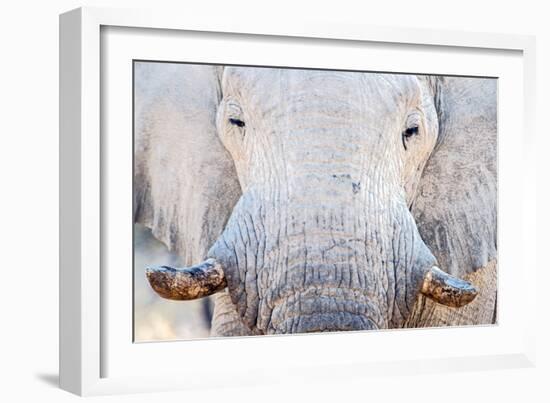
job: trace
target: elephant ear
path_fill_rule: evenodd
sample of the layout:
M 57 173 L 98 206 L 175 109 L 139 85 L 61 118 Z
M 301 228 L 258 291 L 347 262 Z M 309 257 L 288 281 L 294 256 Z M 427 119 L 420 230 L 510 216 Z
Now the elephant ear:
M 217 107 L 221 99 L 220 77 L 222 72 L 221 67 L 148 62 L 134 62 L 134 221 L 148 226 L 156 237 L 181 256 L 183 264 L 190 265 L 203 259 L 208 249 L 220 234 L 241 192 L 233 162 L 218 138 L 216 130 L 216 119 Z
M 485 266 L 497 257 L 497 79 L 451 77 L 441 78 L 429 77 L 439 120 L 439 133 L 436 146 L 425 167 L 411 211 L 415 217 L 421 236 L 436 257 L 441 268 L 452 275 L 462 277 Z

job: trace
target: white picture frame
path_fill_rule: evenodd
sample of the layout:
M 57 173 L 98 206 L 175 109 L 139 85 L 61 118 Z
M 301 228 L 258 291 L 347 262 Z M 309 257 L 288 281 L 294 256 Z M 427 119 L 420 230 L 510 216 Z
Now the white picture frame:
M 532 366 L 534 361 L 535 318 L 518 312 L 535 314 L 534 287 L 520 287 L 535 276 L 535 243 L 529 241 L 535 231 L 534 193 L 534 141 L 535 41 L 528 36 L 361 26 L 321 22 L 295 25 L 290 22 L 259 20 L 236 21 L 154 11 L 82 8 L 60 15 L 60 384 L 62 388 L 80 395 L 123 393 L 254 384 L 266 382 L 293 382 L 298 373 L 303 380 L 343 377 L 353 373 L 355 377 L 383 373 L 400 374 L 506 368 Z M 491 75 L 504 78 L 499 89 L 515 96 L 503 101 L 500 116 L 507 126 L 499 128 L 499 223 L 514 230 L 515 235 L 499 233 L 499 305 L 499 326 L 444 329 L 424 329 L 422 334 L 414 331 L 358 332 L 344 334 L 204 340 L 190 342 L 133 344 L 124 315 L 130 315 L 128 294 L 121 291 L 121 305 L 112 305 L 113 287 L 124 279 L 124 275 L 112 276 L 110 259 L 125 258 L 109 255 L 113 249 L 105 239 L 116 239 L 127 252 L 126 221 L 131 215 L 131 209 L 118 224 L 115 218 L 107 222 L 104 212 L 116 207 L 113 200 L 127 200 L 127 194 L 114 195 L 118 187 L 122 193 L 127 186 L 111 186 L 128 175 L 128 137 L 107 135 L 120 122 L 122 133 L 127 133 L 130 122 L 123 118 L 128 110 L 128 81 L 103 80 L 102 74 L 125 74 L 128 59 L 142 59 L 149 39 L 159 45 L 145 58 L 166 58 L 179 61 L 181 56 L 170 56 L 175 42 L 182 40 L 179 34 L 192 33 L 195 39 L 210 35 L 214 41 L 231 36 L 257 44 L 266 41 L 290 54 L 294 51 L 289 43 L 299 44 L 300 50 L 316 41 L 336 52 L 346 47 L 349 56 L 342 54 L 343 66 L 352 66 L 355 56 L 370 46 L 383 53 L 380 64 L 370 64 L 370 69 L 385 71 L 383 63 L 393 63 L 393 70 L 404 72 Z M 190 43 L 187 52 L 195 51 L 194 61 L 226 62 L 270 65 L 278 56 L 282 65 L 282 53 L 253 52 L 230 60 L 231 55 L 199 55 L 198 48 Z M 230 373 L 194 364 L 192 372 L 168 357 L 183 353 L 190 362 L 206 355 L 239 361 Z M 522 167 L 512 172 L 505 163 L 509 151 L 519 147 L 523 155 Z M 450 59 L 461 60 L 471 53 L 481 64 L 456 62 L 452 69 L 430 52 L 444 52 Z M 399 52 L 422 54 L 422 63 L 399 61 Z M 319 66 L 326 61 L 312 53 L 299 65 Z M 391 354 L 383 346 L 388 345 L 419 345 L 418 352 L 395 348 Z M 330 353 L 330 347 L 343 343 L 350 348 L 350 355 Z M 271 355 L 270 366 L 263 366 L 258 357 L 268 349 Z M 123 117 L 111 123 L 111 106 L 122 112 Z M 117 165 L 110 160 L 116 147 L 123 152 Z M 131 36 L 142 35 L 139 50 L 131 45 Z M 429 336 L 437 348 L 430 352 L 423 344 Z M 522 192 L 508 192 L 509 184 L 521 185 Z M 320 358 L 313 353 L 319 348 L 326 348 L 327 354 Z M 512 278 L 506 266 L 516 266 L 517 277 Z M 365 355 L 351 354 L 359 343 Z M 520 107 L 521 113 L 509 114 L 503 112 Z M 512 283 L 515 289 L 519 307 L 512 298 Z M 514 251 L 501 246 L 518 244 Z M 516 128 L 516 137 L 506 135 Z M 162 366 L 166 371 L 151 371 Z M 285 353 L 293 357 L 283 361 Z

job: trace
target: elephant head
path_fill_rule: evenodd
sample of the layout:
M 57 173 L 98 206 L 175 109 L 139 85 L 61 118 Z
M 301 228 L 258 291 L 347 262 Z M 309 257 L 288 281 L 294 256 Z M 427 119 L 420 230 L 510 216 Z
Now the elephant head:
M 181 255 L 188 268 L 178 269 L 163 266 L 148 269 L 147 274 L 153 288 L 166 299 L 192 299 L 227 290 L 230 301 L 226 309 L 252 332 L 260 334 L 391 328 L 403 326 L 420 292 L 443 305 L 458 307 L 471 302 L 477 290 L 462 278 L 496 258 L 496 80 L 489 79 L 383 74 L 376 73 L 152 63 L 135 64 L 135 219 L 151 228 L 155 236 Z

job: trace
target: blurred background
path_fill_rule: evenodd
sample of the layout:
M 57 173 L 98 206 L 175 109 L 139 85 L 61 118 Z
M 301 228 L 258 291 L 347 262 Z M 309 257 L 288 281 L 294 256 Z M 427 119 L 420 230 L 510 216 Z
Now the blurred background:
M 213 304 L 210 297 L 192 301 L 172 301 L 161 298 L 150 287 L 145 275 L 145 267 L 150 266 L 166 265 L 176 267 L 182 267 L 178 256 L 172 253 L 160 242 L 154 237 L 149 229 L 137 223 L 134 228 L 134 266 L 133 270 L 134 280 L 134 342 L 166 340 L 174 340 L 204 338 L 209 336 Z

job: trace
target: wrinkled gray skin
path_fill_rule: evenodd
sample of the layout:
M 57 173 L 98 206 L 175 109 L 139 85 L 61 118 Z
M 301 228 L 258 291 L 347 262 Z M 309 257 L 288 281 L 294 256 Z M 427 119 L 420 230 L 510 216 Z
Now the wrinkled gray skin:
M 392 328 L 404 326 L 416 302 L 424 273 L 436 264 L 456 277 L 465 277 L 496 259 L 496 80 L 304 70 L 138 63 L 136 67 L 135 219 L 151 227 L 155 235 L 182 256 L 186 264 L 195 264 L 207 257 L 214 257 L 223 265 L 228 286 L 225 292 L 216 295 L 212 335 L 266 334 Z M 488 314 L 476 316 L 477 308 L 468 319 L 474 325 Z M 404 138 L 404 131 L 417 127 L 417 133 Z M 479 309 L 495 311 L 494 304 Z

